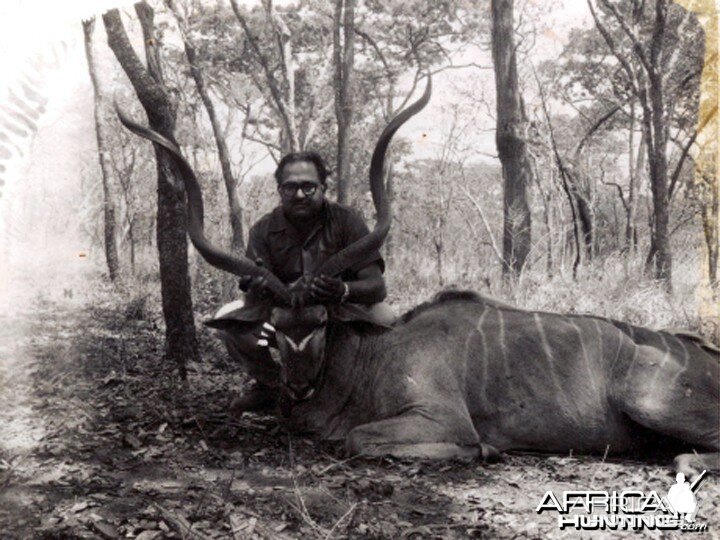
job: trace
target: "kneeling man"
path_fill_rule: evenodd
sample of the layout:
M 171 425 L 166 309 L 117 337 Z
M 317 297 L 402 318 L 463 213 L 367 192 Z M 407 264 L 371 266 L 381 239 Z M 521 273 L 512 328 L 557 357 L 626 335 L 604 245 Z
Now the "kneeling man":
M 366 306 L 367 313 L 380 325 L 390 325 L 393 319 L 392 310 L 383 301 L 386 295 L 383 258 L 376 250 L 337 277 L 321 275 L 314 277 L 314 271 L 326 260 L 368 233 L 368 228 L 359 213 L 345 206 L 329 201 L 325 196 L 328 170 L 321 156 L 314 152 L 298 152 L 285 155 L 279 163 L 275 173 L 280 203 L 275 209 L 258 220 L 250 230 L 246 256 L 267 268 L 285 284 L 290 285 L 302 279 L 311 279 L 309 288 L 313 300 L 320 304 L 352 303 Z M 238 336 L 226 337 L 225 343 L 233 357 L 242 359 L 250 376 L 256 380 L 255 384 L 232 404 L 233 413 L 267 410 L 274 407 L 278 397 L 279 371 L 266 346 L 272 341 L 271 328 L 266 324 L 261 332 L 262 321 L 254 331 Z M 247 277 L 240 280 L 240 286 L 246 292 L 243 309 L 251 309 L 267 296 L 264 279 Z M 224 307 L 216 316 L 221 316 L 228 311 Z

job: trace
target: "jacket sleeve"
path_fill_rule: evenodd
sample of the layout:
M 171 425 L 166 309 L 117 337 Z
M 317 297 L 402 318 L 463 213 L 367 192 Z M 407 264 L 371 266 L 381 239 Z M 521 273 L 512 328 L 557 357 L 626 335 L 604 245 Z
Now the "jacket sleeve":
M 266 239 L 261 230 L 260 224 L 256 224 L 250 229 L 246 253 L 246 257 L 253 261 L 260 259 L 265 267 L 272 270 L 272 261 Z

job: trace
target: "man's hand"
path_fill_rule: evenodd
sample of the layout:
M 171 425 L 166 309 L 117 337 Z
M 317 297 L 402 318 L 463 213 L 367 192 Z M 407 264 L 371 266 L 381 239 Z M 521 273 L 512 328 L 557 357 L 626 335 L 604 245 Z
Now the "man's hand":
M 240 278 L 239 285 L 241 290 L 246 293 L 255 296 L 263 296 L 267 291 L 267 280 L 261 276 L 244 276 Z
M 344 300 L 346 290 L 346 286 L 341 279 L 321 275 L 312 279 L 310 287 L 311 293 L 314 299 L 322 303 L 339 303 Z
M 263 298 L 268 292 L 266 287 L 267 285 L 267 281 L 265 277 L 261 276 L 244 275 L 240 277 L 238 284 L 240 289 L 244 292 L 256 298 Z M 262 267 L 263 263 L 262 259 L 257 258 L 255 263 L 258 267 Z

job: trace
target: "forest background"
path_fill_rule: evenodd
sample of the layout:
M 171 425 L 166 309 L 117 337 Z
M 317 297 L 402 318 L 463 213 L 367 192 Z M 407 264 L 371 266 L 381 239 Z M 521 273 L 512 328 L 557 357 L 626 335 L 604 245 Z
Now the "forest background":
M 208 211 L 206 228 L 215 242 L 240 251 L 249 226 L 277 203 L 271 173 L 281 153 L 294 149 L 318 149 L 335 170 L 329 195 L 361 210 L 370 224 L 373 219 L 366 181 L 370 149 L 383 125 L 412 95 L 425 69 L 434 73 L 435 91 L 431 106 L 405 129 L 392 152 L 386 180 L 396 214 L 385 252 L 391 300 L 401 311 L 446 286 L 466 287 L 496 295 L 523 307 L 604 314 L 651 326 L 681 326 L 712 333 L 718 331 L 710 284 L 717 280 L 716 104 L 707 70 L 704 100 L 700 100 L 703 60 L 707 53 L 702 25 L 712 28 L 715 20 L 670 3 L 661 41 L 659 68 L 663 86 L 669 253 L 673 254 L 674 271 L 670 282 L 655 269 L 653 238 L 657 211 L 653 196 L 654 131 L 645 133 L 641 85 L 648 85 L 630 36 L 635 35 L 647 50 L 657 26 L 652 3 L 596 3 L 594 17 L 587 4 L 569 3 L 550 9 L 535 1 L 517 2 L 514 19 L 519 107 L 517 134 L 524 148 L 524 189 L 530 224 L 522 265 L 510 260 L 503 236 L 515 217 L 503 214 L 503 173 L 495 138 L 498 120 L 489 3 L 439 2 L 352 3 L 351 20 L 339 19 L 335 4 L 322 2 L 243 4 L 204 2 L 158 3 L 152 27 L 160 73 L 177 118 L 175 134 L 202 181 Z M 87 36 L 97 86 L 92 92 L 82 34 L 40 47 L 16 80 L 8 79 L 7 92 L 35 105 L 22 88 L 32 87 L 46 112 L 22 119 L 9 101 L 3 113 L 3 269 L 25 267 L 51 255 L 62 267 L 90 266 L 106 272 L 135 301 L 158 307 L 155 167 L 151 148 L 121 129 L 112 109 L 113 99 L 142 119 L 136 96 L 106 41 L 104 25 L 97 23 Z M 210 269 L 190 251 L 194 301 L 203 313 L 236 295 L 233 280 Z M 144 57 L 141 24 L 130 6 L 121 14 L 138 53 Z M 98 160 L 97 140 L 104 141 L 103 160 Z M 97 98 L 98 123 L 93 123 L 94 94 Z
M 238 294 L 237 279 L 209 267 L 188 244 L 182 225 L 184 210 L 164 154 L 121 128 L 113 108 L 114 100 L 134 118 L 175 138 L 200 178 L 205 197 L 207 235 L 217 244 L 241 253 L 251 224 L 278 203 L 273 172 L 278 157 L 289 150 L 319 149 L 333 170 L 328 196 L 360 210 L 371 227 L 375 220 L 367 184 L 370 151 L 385 123 L 423 89 L 425 72 L 432 72 L 434 91 L 430 105 L 401 129 L 391 149 L 385 182 L 393 199 L 394 221 L 384 251 L 390 303 L 401 313 L 446 287 L 468 288 L 527 309 L 603 315 L 654 328 L 684 328 L 719 343 L 718 260 L 717 12 L 711 1 L 625 0 L 542 2 L 538 0 L 361 0 L 245 1 L 156 0 L 146 2 L 4 2 L 0 9 L 0 442 L 0 527 L 7 536 L 264 538 L 351 537 L 555 537 L 563 533 L 533 510 L 545 489 L 663 489 L 671 483 L 664 456 L 656 463 L 603 457 L 507 455 L 503 463 L 428 464 L 386 460 L 347 462 L 338 448 L 284 433 L 272 416 L 228 416 L 228 405 L 247 381 L 202 321 Z M 718 485 L 709 481 L 700 494 L 701 516 L 717 531 Z

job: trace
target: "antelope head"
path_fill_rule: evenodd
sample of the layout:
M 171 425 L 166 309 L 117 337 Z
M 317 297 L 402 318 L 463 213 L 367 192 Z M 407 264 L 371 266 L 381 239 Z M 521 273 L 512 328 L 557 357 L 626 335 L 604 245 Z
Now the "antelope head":
M 203 218 L 204 210 L 201 190 L 194 172 L 181 153 L 176 143 L 156 132 L 134 122 L 125 115 L 116 104 L 116 111 L 122 124 L 136 134 L 164 147 L 172 157 L 187 194 L 187 231 L 192 243 L 204 259 L 213 266 L 239 276 L 247 275 L 264 277 L 272 298 L 258 313 L 255 323 L 268 320 L 275 328 L 280 359 L 282 384 L 290 397 L 297 401 L 309 399 L 321 384 L 326 360 L 326 331 L 333 312 L 326 306 L 312 302 L 305 280 L 288 287 L 267 268 L 258 266 L 244 256 L 234 254 L 210 243 L 204 233 Z M 316 270 L 315 275 L 337 276 L 364 258 L 369 253 L 380 248 L 388 234 L 392 217 L 383 177 L 385 156 L 392 137 L 402 125 L 426 106 L 431 96 L 431 81 L 428 75 L 425 91 L 419 99 L 396 115 L 383 130 L 374 149 L 369 173 L 370 187 L 377 218 L 374 229 L 325 261 Z

